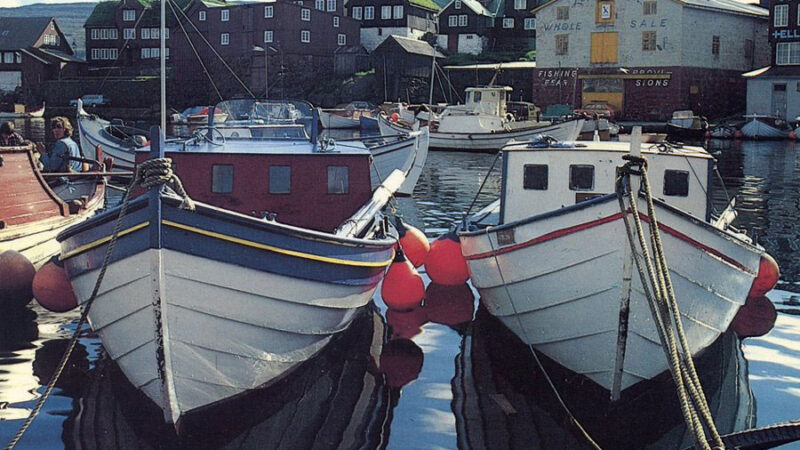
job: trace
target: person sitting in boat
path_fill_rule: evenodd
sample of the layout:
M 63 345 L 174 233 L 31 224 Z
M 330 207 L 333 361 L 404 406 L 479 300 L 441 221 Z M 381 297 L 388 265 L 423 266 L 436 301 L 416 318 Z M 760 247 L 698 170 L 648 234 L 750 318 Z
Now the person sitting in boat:
M 40 158 L 41 168 L 43 172 L 81 172 L 82 163 L 79 159 L 81 156 L 77 143 L 71 139 L 73 132 L 72 126 L 67 118 L 62 116 L 58 116 L 51 119 L 50 123 L 52 132 L 55 142 L 48 150 L 44 150 L 44 145 L 40 143 L 37 144 L 40 154 Z
M 13 121 L 7 121 L 0 125 L 0 146 L 6 147 L 7 146 L 20 146 L 25 145 L 27 141 L 18 133 L 15 131 L 15 127 Z

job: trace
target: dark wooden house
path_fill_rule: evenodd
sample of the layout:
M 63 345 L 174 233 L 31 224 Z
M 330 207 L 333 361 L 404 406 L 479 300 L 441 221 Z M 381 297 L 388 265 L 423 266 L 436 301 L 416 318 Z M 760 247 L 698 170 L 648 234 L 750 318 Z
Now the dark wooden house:
M 360 21 L 361 31 L 361 44 L 369 51 L 375 50 L 387 37 L 394 35 L 414 39 L 420 39 L 427 33 L 436 34 L 436 14 L 440 11 L 440 7 L 431 0 L 350 0 L 347 5 L 349 16 L 356 20 Z
M 429 81 L 431 76 L 432 58 L 443 59 L 444 55 L 437 51 L 427 42 L 398 36 L 390 36 L 371 53 L 372 62 L 377 80 L 382 80 L 384 89 L 384 100 L 389 101 L 400 100 L 410 102 L 428 102 Z M 424 89 L 415 89 L 417 87 Z
M 496 18 L 492 38 L 491 47 L 498 50 L 536 50 L 536 21 L 535 16 L 531 11 L 543 2 L 539 0 L 505 0 L 504 4 Z
M 490 0 L 484 3 L 474 0 L 453 0 L 443 8 L 439 16 L 439 45 L 444 48 L 450 53 L 461 53 L 478 54 L 484 51 L 489 45 L 497 15 L 503 3 L 501 0 Z

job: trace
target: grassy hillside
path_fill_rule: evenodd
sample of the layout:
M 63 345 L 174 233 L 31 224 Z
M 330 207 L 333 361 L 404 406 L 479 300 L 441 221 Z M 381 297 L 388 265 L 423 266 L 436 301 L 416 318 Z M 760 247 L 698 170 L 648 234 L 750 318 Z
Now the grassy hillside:
M 91 13 L 97 3 L 71 3 L 69 4 L 36 4 L 13 8 L 0 8 L 0 16 L 7 17 L 55 17 L 58 25 L 59 26 L 78 57 L 85 58 L 85 36 L 83 25 L 86 19 Z

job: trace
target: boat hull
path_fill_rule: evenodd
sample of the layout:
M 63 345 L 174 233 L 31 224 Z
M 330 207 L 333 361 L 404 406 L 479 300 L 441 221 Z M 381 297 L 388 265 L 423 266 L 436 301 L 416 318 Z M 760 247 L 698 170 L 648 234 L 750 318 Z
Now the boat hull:
M 164 199 L 160 226 L 154 226 L 144 198 L 131 205 L 101 288 L 88 314 L 90 323 L 126 377 L 164 411 L 166 422 L 177 423 L 185 414 L 273 383 L 319 352 L 333 336 L 347 328 L 358 310 L 368 303 L 393 256 L 392 240 L 373 241 L 341 238 L 250 218 L 201 204 L 194 213 L 180 209 L 177 201 Z M 95 285 L 115 217 L 105 214 L 61 236 L 63 262 L 79 301 L 84 307 Z
M 757 118 L 753 118 L 742 126 L 741 130 L 743 137 L 751 139 L 785 139 L 789 137 L 789 130 L 785 130 L 777 128 L 760 120 Z
M 371 181 L 373 189 L 382 182 L 384 177 L 388 176 L 393 170 L 398 169 L 407 174 L 405 180 L 396 193 L 403 195 L 411 195 L 418 180 L 424 168 L 428 153 L 429 139 L 428 127 L 424 128 L 408 138 L 400 138 L 396 141 L 370 148 L 374 158 L 373 164 L 374 168 L 371 172 Z
M 136 147 L 130 142 L 114 137 L 105 131 L 112 123 L 99 117 L 86 112 L 79 101 L 77 112 L 77 125 L 79 129 L 80 144 L 83 155 L 87 158 L 95 158 L 95 150 L 98 145 L 103 149 L 104 154 L 112 157 L 114 162 L 114 169 L 124 171 L 132 171 L 135 165 L 135 151 Z
M 668 122 L 666 126 L 667 135 L 668 139 L 673 140 L 701 141 L 705 139 L 705 133 L 707 132 L 707 128 L 688 128 L 676 125 Z
M 571 371 L 584 375 L 611 392 L 617 367 L 621 368 L 621 390 L 654 377 L 667 369 L 667 363 L 639 277 L 631 261 L 625 228 L 616 198 L 612 195 L 502 226 L 489 231 L 462 233 L 461 244 L 475 285 L 487 310 L 499 319 L 521 339 Z M 659 202 L 657 208 L 663 242 L 686 335 L 693 355 L 699 353 L 717 339 L 727 328 L 746 297 L 757 272 L 762 251 L 730 234 Z M 630 295 L 627 332 L 621 330 L 621 306 L 623 298 Z M 624 352 L 618 362 L 618 342 L 625 340 Z M 626 287 L 626 265 L 632 280 L 630 291 Z M 502 245 L 498 245 L 498 230 L 503 230 Z M 640 210 L 647 210 L 644 201 L 640 199 Z
M 319 113 L 319 118 L 322 128 L 331 129 L 356 129 L 361 127 L 360 120 L 357 118 L 347 117 L 332 113 L 322 109 L 318 109 Z

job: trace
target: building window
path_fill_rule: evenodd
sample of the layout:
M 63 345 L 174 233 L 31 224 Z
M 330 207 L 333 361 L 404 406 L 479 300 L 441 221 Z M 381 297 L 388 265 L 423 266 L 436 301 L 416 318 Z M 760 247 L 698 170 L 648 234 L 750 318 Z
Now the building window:
M 325 0 L 315 0 L 315 9 L 324 11 L 325 7 Z
M 367 20 L 373 20 L 374 18 L 374 6 L 365 6 L 364 9 L 364 19 Z
M 225 9 L 221 11 L 220 19 L 222 23 L 223 22 L 229 21 L 229 10 Z
M 712 54 L 716 56 L 720 55 L 720 36 L 712 36 Z
M 448 26 L 453 27 L 457 27 L 458 25 L 458 16 L 456 15 L 452 15 L 448 16 Z
M 555 55 L 567 55 L 569 50 L 569 35 L 563 34 L 555 36 Z
M 308 30 L 301 30 L 301 42 L 304 43 L 310 43 L 310 31 Z
M 136 17 L 136 11 L 127 9 L 123 11 L 123 21 L 135 21 Z
M 334 16 L 333 19 L 333 27 L 338 28 L 340 25 L 340 20 L 338 16 Z
M 352 15 L 353 19 L 360 20 L 362 19 L 362 7 L 358 6 L 360 7 L 353 7 L 352 10 Z
M 556 12 L 556 20 L 562 20 L 564 21 L 569 20 L 569 7 L 567 6 L 560 6 L 562 7 L 557 7 Z
M 90 38 L 93 40 L 99 40 L 100 34 L 100 33 L 99 29 L 91 29 L 91 34 Z
M 385 5 L 381 7 L 381 19 L 391 19 L 392 10 L 392 6 L 390 5 Z
M 269 194 L 291 194 L 291 166 L 271 166 L 269 169 Z
M 522 10 L 526 9 L 526 0 L 514 0 L 514 9 L 517 10 Z
M 570 190 L 593 190 L 594 174 L 594 166 L 590 165 L 570 165 L 570 175 L 569 186 Z
M 223 45 L 228 45 L 229 43 L 229 33 L 221 33 L 220 38 L 220 44 Z
M 527 190 L 548 190 L 548 165 L 528 164 L 524 165 L 523 182 L 523 188 Z
M 598 1 L 596 5 L 596 23 L 604 23 L 606 24 L 614 22 L 614 1 Z
M 231 193 L 233 190 L 234 165 L 212 165 L 212 193 Z
M 148 28 L 143 28 L 140 30 L 141 38 L 142 39 L 150 39 L 150 29 Z
M 19 64 L 22 62 L 22 57 L 20 52 L 16 52 L 14 53 L 15 57 L 15 61 L 18 65 Z
M 397 5 L 393 6 L 393 19 L 402 19 L 403 17 L 403 5 Z
M 160 35 L 160 29 L 158 28 L 152 28 L 151 27 L 150 32 L 151 39 L 159 39 Z
M 50 25 L 49 26 L 51 31 L 55 31 L 55 27 L 54 22 L 50 22 Z
M 264 33 L 264 41 L 265 43 L 269 43 L 273 42 L 273 31 L 271 30 L 266 30 Z
M 128 40 L 135 39 L 136 35 L 135 29 L 133 28 L 125 28 L 124 31 L 124 39 Z
M 344 34 L 338 34 L 337 40 L 337 44 L 340 46 L 342 46 L 346 45 L 346 35 Z
M 784 27 L 788 26 L 788 11 L 789 5 L 776 5 L 773 12 L 774 20 L 774 27 Z
M 644 31 L 642 34 L 642 51 L 656 51 L 656 31 Z
M 503 28 L 505 29 L 509 29 L 514 28 L 514 18 L 503 18 L 502 25 Z
M 524 29 L 527 30 L 534 30 L 536 29 L 536 25 L 535 18 L 525 18 L 524 21 Z
M 665 170 L 664 177 L 664 184 L 663 193 L 667 196 L 679 196 L 684 197 L 688 196 L 689 188 L 689 171 Z
M 96 60 L 100 58 L 98 58 L 99 51 L 98 53 L 98 49 L 94 48 L 92 49 L 91 50 L 91 58 L 92 60 Z
M 650 0 L 648 1 L 644 1 L 643 4 L 643 15 L 656 15 L 657 13 L 657 2 L 654 0 Z
M 198 20 L 201 21 L 206 21 L 206 11 L 199 11 L 198 16 Z
M 270 5 L 264 7 L 264 18 L 272 18 L 274 15 L 274 9 L 272 5 Z
M 150 52 L 150 48 L 142 48 L 141 51 L 141 59 L 148 59 L 151 57 Z
M 7 64 L 11 64 L 14 63 L 14 54 L 11 52 L 7 52 L 3 53 L 3 62 Z
M 349 191 L 349 168 L 346 166 L 329 166 L 327 169 L 327 177 L 328 175 L 327 184 L 328 188 L 327 190 L 328 194 L 347 194 Z
M 618 32 L 600 32 L 598 33 L 591 33 L 591 53 L 590 60 L 592 64 L 616 63 L 618 58 Z
M 306 8 L 302 8 L 304 9 L 301 9 L 301 20 L 306 21 L 310 21 L 311 19 L 311 10 Z
M 460 0 L 455 0 L 454 5 L 454 9 L 461 9 L 462 4 Z
M 336 0 L 327 0 L 327 10 L 328 12 L 332 12 L 336 11 Z
M 780 43 L 776 44 L 776 65 L 791 65 L 800 64 L 800 42 L 791 42 L 787 43 Z
M 466 15 L 460 15 L 458 16 L 459 24 L 458 22 L 459 27 L 466 27 L 468 24 L 468 16 Z

